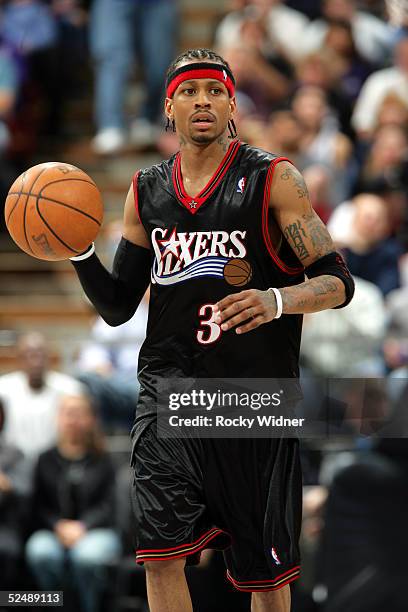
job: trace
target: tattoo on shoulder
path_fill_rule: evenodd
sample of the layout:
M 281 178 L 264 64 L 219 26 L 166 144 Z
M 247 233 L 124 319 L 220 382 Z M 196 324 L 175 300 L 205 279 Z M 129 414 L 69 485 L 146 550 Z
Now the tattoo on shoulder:
M 302 215 L 302 219 L 307 229 L 308 235 L 312 242 L 316 255 L 320 257 L 334 250 L 333 242 L 325 226 L 318 216 L 314 213 L 310 214 L 306 214 Z
M 290 224 L 284 228 L 284 235 L 288 241 L 293 247 L 299 260 L 301 261 L 305 259 L 309 256 L 309 253 L 303 239 L 305 237 L 306 239 L 306 233 L 299 219 L 298 218 L 295 222 Z
M 302 176 L 295 168 L 287 167 L 281 175 L 281 179 L 285 181 L 292 180 L 297 190 L 298 196 L 300 198 L 309 197 L 308 190 L 305 182 Z

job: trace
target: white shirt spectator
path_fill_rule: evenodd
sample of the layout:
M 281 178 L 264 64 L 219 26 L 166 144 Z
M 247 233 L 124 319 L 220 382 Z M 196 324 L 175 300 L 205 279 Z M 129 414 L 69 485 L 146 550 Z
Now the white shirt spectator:
M 359 278 L 355 278 L 355 295 L 350 304 L 344 309 L 331 309 L 305 316 L 305 323 L 302 335 L 302 352 L 314 373 L 327 376 L 343 377 L 366 376 L 382 376 L 382 364 L 378 356 L 385 335 L 386 317 L 385 305 L 381 292 L 374 284 Z
M 353 36 L 357 49 L 362 57 L 372 62 L 382 62 L 389 52 L 392 44 L 393 30 L 390 26 L 372 15 L 364 12 L 357 11 L 352 20 L 352 26 Z M 322 47 L 328 30 L 328 25 L 324 20 L 319 19 L 312 22 L 306 29 L 303 35 L 302 45 L 300 45 L 299 40 L 295 41 L 301 48 L 303 54 L 313 53 Z
M 346 201 L 337 206 L 333 211 L 327 224 L 327 227 L 333 240 L 340 248 L 345 245 L 349 244 L 353 229 L 353 224 L 355 212 L 355 207 L 353 201 Z
M 300 53 L 299 42 L 309 21 L 305 15 L 280 3 L 270 8 L 266 22 L 270 40 L 273 46 L 281 47 L 287 53 L 289 57 L 296 58 Z M 250 14 L 254 7 L 248 7 L 247 12 L 240 12 L 236 11 L 226 15 L 217 28 L 215 35 L 215 44 L 217 48 L 221 49 L 236 45 L 240 40 L 240 31 L 241 25 L 246 14 Z
M 56 415 L 61 397 L 65 395 L 76 395 L 83 392 L 83 387 L 78 381 L 66 375 L 53 371 L 45 372 L 43 386 L 39 389 L 33 389 L 29 386 L 26 374 L 21 371 L 16 371 L 0 377 L 0 396 L 3 400 L 5 412 L 4 440 L 18 448 L 25 455 L 34 458 L 41 452 L 55 445 L 57 436 L 56 425 Z
M 79 371 L 94 371 L 102 373 L 110 373 L 114 370 L 119 373 L 136 376 L 139 353 L 146 336 L 146 329 L 148 314 L 148 301 L 144 299 L 140 304 L 134 316 L 128 321 L 118 327 L 111 327 L 99 316 L 91 331 L 91 340 L 85 343 L 79 355 L 76 366 Z
M 408 74 L 406 74 L 396 67 L 392 67 L 378 71 L 371 75 L 364 84 L 358 97 L 352 119 L 353 126 L 357 131 L 366 132 L 372 131 L 376 125 L 378 113 L 381 107 L 383 101 L 388 94 L 392 93 L 398 96 L 403 100 L 408 100 Z

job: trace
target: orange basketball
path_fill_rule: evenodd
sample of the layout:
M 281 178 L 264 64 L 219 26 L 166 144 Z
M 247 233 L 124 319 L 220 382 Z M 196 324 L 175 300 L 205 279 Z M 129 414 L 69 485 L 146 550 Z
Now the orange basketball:
M 234 258 L 227 262 L 224 267 L 224 277 L 227 283 L 234 286 L 244 286 L 251 280 L 252 276 L 252 269 L 250 263 L 244 259 L 240 258 Z
M 15 180 L 9 191 L 5 205 L 5 220 L 9 233 L 18 246 L 28 254 L 40 259 L 54 261 L 67 259 L 83 252 L 96 237 L 100 229 L 103 217 L 103 207 L 101 195 L 94 181 L 82 170 L 72 165 L 58 162 L 47 162 L 29 168 Z

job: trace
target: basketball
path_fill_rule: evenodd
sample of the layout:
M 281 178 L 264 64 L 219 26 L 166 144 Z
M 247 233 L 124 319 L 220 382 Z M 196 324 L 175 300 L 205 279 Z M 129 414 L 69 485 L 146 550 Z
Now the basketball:
M 28 254 L 40 259 L 54 261 L 67 259 L 83 252 L 95 239 L 100 229 L 103 217 L 103 207 L 101 195 L 94 181 L 82 170 L 70 164 L 57 162 L 47 162 L 29 168 L 17 178 L 10 188 L 5 204 L 5 220 L 9 233 L 17 245 Z
M 252 269 L 250 264 L 244 259 L 238 258 L 234 258 L 227 262 L 224 267 L 224 277 L 227 283 L 231 285 L 240 287 L 245 285 L 251 280 L 252 276 Z

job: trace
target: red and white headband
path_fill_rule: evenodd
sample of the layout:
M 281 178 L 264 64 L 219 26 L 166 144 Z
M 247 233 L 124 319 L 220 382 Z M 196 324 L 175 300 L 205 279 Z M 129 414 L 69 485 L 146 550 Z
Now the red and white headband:
M 167 77 L 166 84 L 166 97 L 172 98 L 178 86 L 183 82 L 188 80 L 203 79 L 211 79 L 219 81 L 225 85 L 231 98 L 235 95 L 235 80 L 230 69 L 226 66 L 220 64 L 209 62 L 195 62 L 180 67 L 175 70 Z

